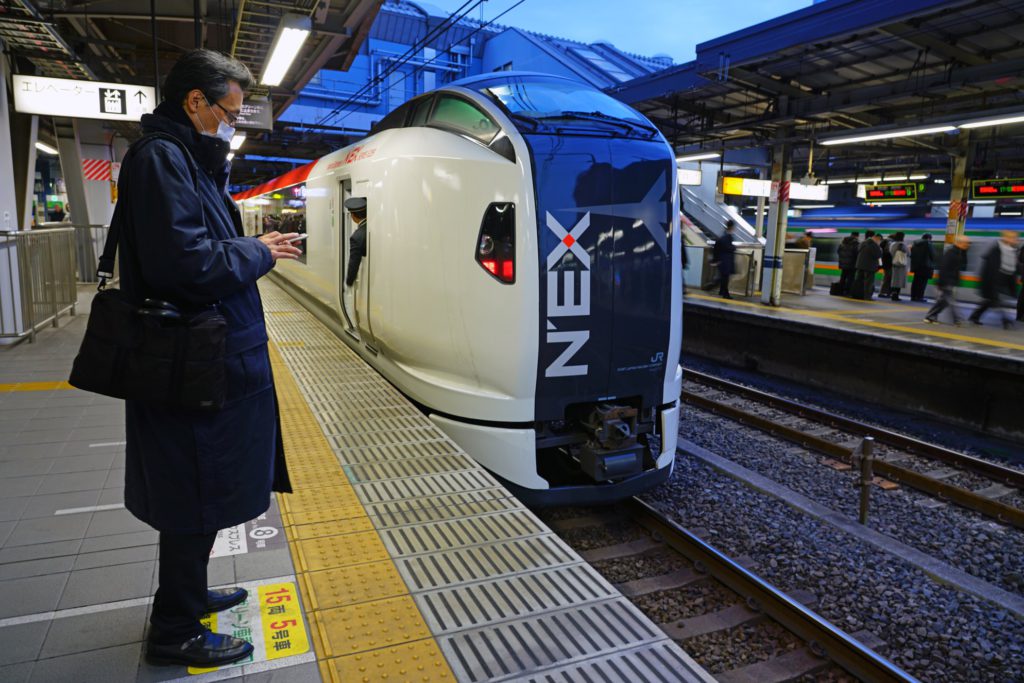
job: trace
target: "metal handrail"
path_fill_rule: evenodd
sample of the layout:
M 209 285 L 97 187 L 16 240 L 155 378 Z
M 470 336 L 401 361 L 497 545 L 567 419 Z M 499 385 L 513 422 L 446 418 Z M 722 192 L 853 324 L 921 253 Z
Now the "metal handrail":
M 48 322 L 57 327 L 60 314 L 67 312 L 74 316 L 77 302 L 75 227 L 58 227 L 19 231 L 0 231 L 0 338 L 20 339 L 26 337 L 34 342 L 36 332 Z

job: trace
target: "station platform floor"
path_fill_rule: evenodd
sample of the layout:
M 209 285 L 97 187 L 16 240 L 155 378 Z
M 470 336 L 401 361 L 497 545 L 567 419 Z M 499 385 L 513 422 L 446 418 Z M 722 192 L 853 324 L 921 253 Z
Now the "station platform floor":
M 958 302 L 957 309 L 964 324 L 955 327 L 948 309 L 939 316 L 939 324 L 929 324 L 923 320 L 934 300 L 929 299 L 927 303 L 912 302 L 904 296 L 898 303 L 889 299 L 857 300 L 829 294 L 827 286 L 816 285 L 805 295 L 783 293 L 781 306 L 775 307 L 761 304 L 760 293 L 752 297 L 744 297 L 733 292 L 731 301 L 714 293 L 691 289 L 686 292 L 683 305 L 703 306 L 820 326 L 885 338 L 892 338 L 947 350 L 954 350 L 1024 363 L 1024 323 L 1017 323 L 1013 329 L 1003 330 L 999 312 L 991 309 L 984 314 L 981 325 L 971 324 L 966 320 L 977 304 L 971 302 Z
M 209 567 L 210 586 L 242 585 L 251 592 L 248 602 L 207 619 L 212 629 L 251 639 L 257 649 L 252 660 L 209 672 L 150 666 L 144 660 L 144 642 L 156 579 L 157 533 L 134 518 L 123 506 L 124 418 L 122 402 L 73 389 L 64 382 L 86 326 L 84 313 L 39 333 L 36 342 L 0 348 L 0 658 L 0 681 L 7 683 L 236 680 L 268 682 L 333 681 L 712 681 L 684 652 L 343 343 L 273 284 L 261 284 L 294 495 L 276 496 L 263 517 L 219 533 Z

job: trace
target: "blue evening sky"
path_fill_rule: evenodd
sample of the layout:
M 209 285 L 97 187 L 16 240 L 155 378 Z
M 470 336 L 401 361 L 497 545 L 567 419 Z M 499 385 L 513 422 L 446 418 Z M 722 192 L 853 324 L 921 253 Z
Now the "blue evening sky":
M 760 0 L 756 1 L 690 0 L 527 0 L 500 19 L 496 23 L 587 43 L 599 40 L 607 40 L 623 51 L 648 56 L 667 54 L 678 64 L 695 58 L 695 45 L 811 5 L 811 0 Z M 483 5 L 483 19 L 490 20 L 513 5 L 518 0 L 487 0 Z M 450 13 L 465 4 L 466 0 L 423 0 L 427 3 Z M 475 19 L 481 18 L 478 8 L 469 15 Z

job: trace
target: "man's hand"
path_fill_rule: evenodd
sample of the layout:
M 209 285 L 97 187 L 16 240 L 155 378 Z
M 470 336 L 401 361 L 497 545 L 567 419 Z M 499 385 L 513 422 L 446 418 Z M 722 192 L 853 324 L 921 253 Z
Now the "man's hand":
M 273 231 L 257 237 L 259 240 L 269 247 L 274 261 L 285 259 L 296 260 L 302 253 L 299 248 L 287 241 L 299 235 L 299 233 L 292 232 L 283 234 L 277 231 Z

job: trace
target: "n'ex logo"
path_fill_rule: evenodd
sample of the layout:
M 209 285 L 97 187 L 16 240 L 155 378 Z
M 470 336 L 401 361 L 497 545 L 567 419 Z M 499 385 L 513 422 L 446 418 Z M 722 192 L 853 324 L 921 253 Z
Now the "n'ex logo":
M 546 226 L 561 240 L 547 256 L 547 300 L 546 304 L 547 332 L 546 340 L 548 344 L 569 344 L 562 352 L 545 370 L 545 377 L 561 377 L 587 375 L 588 364 L 567 365 L 589 340 L 589 330 L 558 330 L 551 318 L 589 316 L 591 287 L 590 268 L 590 255 L 578 242 L 590 225 L 590 215 L 588 211 L 571 230 L 566 230 L 550 212 L 546 214 Z M 569 251 L 582 263 L 583 269 L 560 269 L 556 268 Z M 560 278 L 564 289 L 560 298 L 558 291 Z

